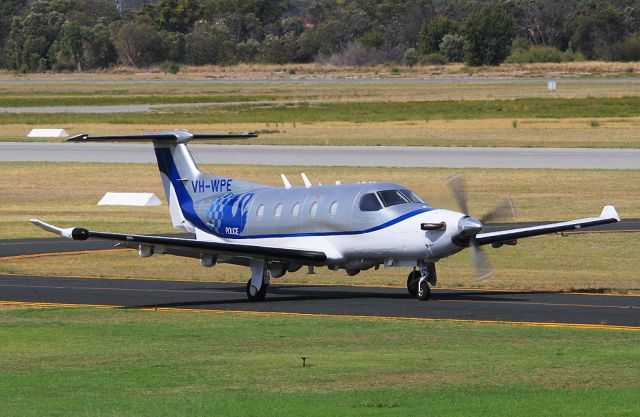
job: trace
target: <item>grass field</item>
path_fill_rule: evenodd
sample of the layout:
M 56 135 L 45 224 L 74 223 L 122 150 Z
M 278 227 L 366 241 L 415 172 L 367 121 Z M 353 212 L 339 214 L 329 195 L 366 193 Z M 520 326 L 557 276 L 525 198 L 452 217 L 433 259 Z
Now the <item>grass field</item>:
M 5 180 L 0 185 L 0 192 L 5 200 L 0 212 L 0 236 L 6 238 L 50 236 L 27 221 L 32 216 L 65 227 L 75 225 L 97 230 L 137 233 L 172 233 L 166 205 L 155 207 L 106 207 L 94 205 L 106 191 L 150 191 L 165 199 L 155 164 L 68 164 L 0 163 L 0 174 Z M 584 289 L 639 290 L 640 282 L 637 278 L 638 260 L 636 252 L 639 234 L 593 234 L 567 237 L 549 236 L 522 240 L 518 246 L 486 250 L 495 268 L 495 278 L 481 285 L 487 287 L 537 289 Z M 466 170 L 472 213 L 481 214 L 491 208 L 492 204 L 508 194 L 516 200 L 520 220 L 559 220 L 597 215 L 604 204 L 615 204 L 623 218 L 640 217 L 640 195 L 629 192 L 640 180 L 638 171 L 529 170 Z M 133 252 L 122 252 L 2 261 L 0 271 L 17 273 L 83 275 L 124 278 L 128 277 L 145 278 L 241 281 L 246 275 L 246 270 L 222 265 L 209 269 L 202 268 L 196 261 L 172 257 L 137 258 Z M 455 171 L 443 169 L 327 168 L 300 168 L 233 166 L 204 166 L 203 170 L 279 185 L 279 172 L 285 172 L 293 182 L 301 170 L 314 180 L 329 183 L 337 179 L 347 182 L 387 180 L 403 184 L 415 190 L 436 207 L 455 207 L 444 184 L 445 178 Z M 366 272 L 354 277 L 322 270 L 311 279 L 302 273 L 288 275 L 282 282 L 298 282 L 403 285 L 407 271 L 402 268 Z M 463 253 L 441 262 L 438 266 L 440 285 L 455 287 L 474 286 L 468 253 Z
M 622 80 L 589 80 L 561 79 L 557 92 L 547 93 L 545 80 L 479 80 L 467 81 L 403 79 L 363 80 L 349 82 L 329 78 L 312 81 L 289 79 L 272 82 L 266 79 L 257 80 L 215 82 L 193 79 L 110 79 L 102 81 L 91 76 L 81 78 L 58 75 L 46 80 L 23 82 L 18 76 L 0 87 L 0 107 L 47 106 L 68 106 L 202 103 L 198 106 L 157 108 L 149 112 L 133 109 L 125 113 L 0 113 L 0 141 L 24 140 L 32 127 L 64 127 L 71 133 L 88 132 L 92 134 L 138 132 L 180 127 L 198 131 L 258 131 L 262 137 L 246 143 L 309 145 L 486 146 L 546 147 L 599 147 L 638 148 L 640 141 L 636 134 L 640 112 L 640 83 Z
M 640 148 L 640 137 L 636 133 L 640 127 L 640 118 L 628 118 L 564 119 L 513 119 L 447 120 L 424 120 L 420 121 L 355 123 L 350 122 L 288 123 L 249 123 L 189 124 L 188 128 L 194 132 L 236 132 L 253 131 L 259 133 L 259 137 L 251 140 L 224 141 L 229 144 L 307 145 L 412 146 L 439 146 L 550 147 L 621 148 Z M 126 125 L 103 123 L 85 123 L 49 126 L 66 127 L 70 134 L 87 133 L 95 135 L 143 133 L 157 130 L 174 129 L 177 124 L 138 124 Z M 21 124 L 3 125 L 0 134 L 0 141 L 21 141 L 35 125 Z M 52 141 L 52 139 L 33 139 L 28 141 Z M 595 119 L 597 126 L 592 126 Z
M 463 324 L 444 322 L 387 321 L 304 317 L 287 317 L 226 314 L 79 309 L 11 309 L 0 311 L 0 399 L 3 416 L 155 416 L 210 415 L 239 416 L 400 415 L 466 416 L 470 414 L 500 416 L 569 416 L 636 415 L 640 414 L 638 371 L 640 332 Z M 307 366 L 302 368 L 300 356 L 307 356 Z

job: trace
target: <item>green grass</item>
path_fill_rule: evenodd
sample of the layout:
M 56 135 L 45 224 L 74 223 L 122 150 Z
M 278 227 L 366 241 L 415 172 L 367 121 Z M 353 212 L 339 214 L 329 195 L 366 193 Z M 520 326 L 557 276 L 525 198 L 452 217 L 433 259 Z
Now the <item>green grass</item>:
M 77 309 L 26 309 L 0 311 L 0 399 L 2 416 L 151 416 L 222 415 L 226 416 L 405 415 L 462 416 L 472 415 L 573 416 L 634 415 L 640 414 L 638 370 L 640 332 L 462 324 L 435 322 L 387 321 L 301 317 L 273 317 L 226 314 Z M 307 356 L 308 367 L 302 367 L 300 356 Z
M 84 114 L 76 113 L 44 114 L 0 114 L 0 124 L 106 123 L 119 124 L 146 124 L 150 123 L 165 124 L 168 117 L 177 125 L 187 125 L 191 123 L 312 123 L 332 121 L 340 121 L 361 123 L 372 122 L 422 120 L 450 120 L 540 118 L 553 118 L 634 117 L 640 115 L 640 97 L 623 97 L 619 98 L 528 98 L 509 100 L 445 101 L 332 103 L 316 104 L 302 103 L 293 105 L 255 105 L 251 104 L 232 106 L 200 107 L 185 109 L 166 109 L 161 112 L 149 113 Z

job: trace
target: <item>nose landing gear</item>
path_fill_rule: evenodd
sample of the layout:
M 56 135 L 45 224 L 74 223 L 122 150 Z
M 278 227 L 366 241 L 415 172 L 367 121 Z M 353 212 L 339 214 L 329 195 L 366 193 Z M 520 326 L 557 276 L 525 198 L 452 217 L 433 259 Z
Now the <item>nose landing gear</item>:
M 435 266 L 433 262 L 419 262 L 419 270 L 414 269 L 409 275 L 407 279 L 407 289 L 410 296 L 419 298 L 421 301 L 425 301 L 429 299 L 431 294 L 430 285 L 435 285 L 437 280 Z

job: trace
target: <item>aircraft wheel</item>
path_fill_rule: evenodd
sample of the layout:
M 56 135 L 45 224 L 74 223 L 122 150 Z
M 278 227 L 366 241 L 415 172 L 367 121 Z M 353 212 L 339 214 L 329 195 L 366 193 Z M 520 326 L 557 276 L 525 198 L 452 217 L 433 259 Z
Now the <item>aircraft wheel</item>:
M 429 299 L 431 294 L 430 287 L 427 281 L 423 280 L 419 285 L 417 293 L 418 298 L 422 301 L 425 301 Z
M 408 275 L 407 282 L 407 289 L 410 296 L 415 297 L 417 294 L 418 289 L 418 285 L 420 278 L 420 272 L 416 270 L 417 271 L 413 271 Z
M 264 300 L 266 296 L 267 286 L 268 285 L 264 284 L 260 287 L 262 288 L 256 292 L 254 287 L 253 290 L 251 284 L 251 279 L 249 279 L 246 286 L 246 292 L 248 300 L 253 302 L 254 301 L 260 301 Z

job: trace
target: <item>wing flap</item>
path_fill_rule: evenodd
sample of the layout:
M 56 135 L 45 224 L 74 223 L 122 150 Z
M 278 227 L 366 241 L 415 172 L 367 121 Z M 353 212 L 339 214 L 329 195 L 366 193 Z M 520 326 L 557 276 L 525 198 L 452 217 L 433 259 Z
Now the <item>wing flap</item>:
M 31 222 L 47 231 L 57 234 L 63 237 L 78 240 L 85 240 L 91 238 L 116 241 L 130 247 L 137 247 L 141 246 L 153 247 L 155 252 L 161 253 L 164 248 L 188 252 L 226 255 L 256 259 L 264 259 L 282 261 L 291 261 L 305 264 L 320 265 L 326 261 L 327 257 L 324 252 L 287 248 L 214 242 L 180 238 L 142 235 L 125 234 L 91 231 L 79 227 L 63 229 L 33 218 Z
M 614 206 L 605 206 L 599 217 L 586 218 L 537 226 L 499 231 L 497 232 L 481 233 L 477 235 L 475 239 L 477 244 L 481 245 L 511 241 L 523 238 L 571 230 L 575 230 L 583 228 L 619 222 L 620 218 Z

